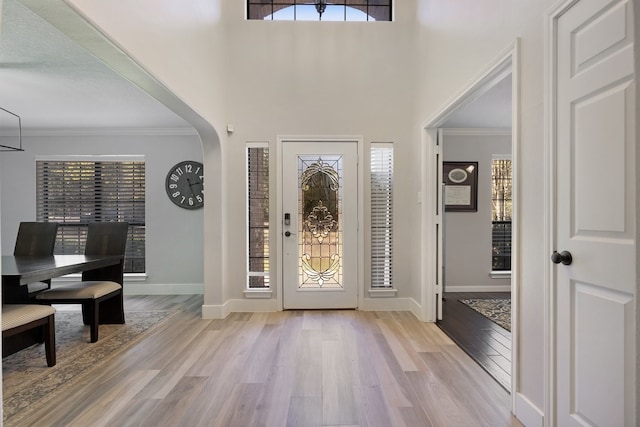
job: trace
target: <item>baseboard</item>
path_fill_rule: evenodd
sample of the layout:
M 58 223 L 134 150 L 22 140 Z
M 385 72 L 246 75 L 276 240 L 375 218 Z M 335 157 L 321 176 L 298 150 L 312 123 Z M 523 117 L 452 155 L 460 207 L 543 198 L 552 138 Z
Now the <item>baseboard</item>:
M 160 284 L 156 283 L 152 284 L 146 283 L 129 283 L 125 281 L 124 292 L 125 295 L 184 295 L 203 294 L 204 292 L 203 283 L 170 284 Z
M 358 309 L 365 311 L 410 311 L 411 304 L 410 302 L 411 298 L 364 298 L 362 302 L 362 306 Z
M 202 319 L 225 319 L 230 313 L 237 312 L 245 312 L 249 313 L 256 312 L 275 312 L 280 310 L 277 300 L 273 299 L 232 299 L 221 305 L 202 305 Z
M 223 319 L 233 312 L 275 312 L 281 310 L 276 299 L 234 299 L 228 301 L 221 305 L 202 305 L 202 317 L 206 319 Z M 358 309 L 365 311 L 410 311 L 420 320 L 421 307 L 413 298 L 364 298 L 363 306 Z
M 514 414 L 526 427 L 543 427 L 544 423 L 544 416 L 543 412 L 529 401 L 526 397 L 519 393 L 517 393 L 515 399 L 515 409 Z
M 453 286 L 445 285 L 445 293 L 450 293 L 473 292 L 511 292 L 511 284 L 506 284 L 504 285 L 491 285 L 469 286 Z

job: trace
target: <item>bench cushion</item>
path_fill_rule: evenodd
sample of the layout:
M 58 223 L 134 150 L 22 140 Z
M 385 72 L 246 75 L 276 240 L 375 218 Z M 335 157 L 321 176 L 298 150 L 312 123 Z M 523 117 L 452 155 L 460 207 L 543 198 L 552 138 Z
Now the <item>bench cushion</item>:
M 116 282 L 108 281 L 84 281 L 54 288 L 44 291 L 36 295 L 36 299 L 45 301 L 50 300 L 79 299 L 96 299 L 115 291 L 119 290 L 123 287 Z
M 55 313 L 55 309 L 51 306 L 35 304 L 7 304 L 2 306 L 2 332 L 49 316 Z

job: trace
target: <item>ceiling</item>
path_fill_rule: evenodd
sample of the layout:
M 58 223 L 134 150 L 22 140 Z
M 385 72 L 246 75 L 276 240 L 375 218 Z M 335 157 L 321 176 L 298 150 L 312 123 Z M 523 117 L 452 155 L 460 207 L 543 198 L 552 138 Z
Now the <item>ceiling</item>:
M 40 128 L 174 128 L 191 127 L 188 123 L 134 85 L 129 82 L 30 10 L 15 0 L 4 0 L 2 6 L 2 16 L 0 40 L 0 106 L 21 117 L 23 129 Z M 16 119 L 0 110 L 0 128 L 16 127 Z
M 0 40 L 0 107 L 20 116 L 23 129 L 134 128 L 144 129 L 155 128 L 191 128 L 187 122 L 124 78 L 16 0 L 4 0 L 2 6 L 2 16 Z M 484 127 L 511 128 L 511 80 L 509 76 L 449 118 L 442 127 Z M 7 131 L 17 128 L 17 120 L 12 116 L 0 110 L 0 130 Z

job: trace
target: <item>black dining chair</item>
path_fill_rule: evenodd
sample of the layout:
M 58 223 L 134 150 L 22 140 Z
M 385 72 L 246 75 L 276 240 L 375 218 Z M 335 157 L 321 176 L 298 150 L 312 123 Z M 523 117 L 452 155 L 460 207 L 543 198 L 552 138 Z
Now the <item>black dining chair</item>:
M 14 256 L 53 256 L 58 226 L 58 222 L 21 222 L 18 231 L 14 251 Z M 51 287 L 51 280 L 47 280 L 42 282 L 28 283 L 27 288 L 28 296 L 32 296 L 36 293 Z
M 47 365 L 52 368 L 56 363 L 55 334 L 55 310 L 53 307 L 36 304 L 2 304 L 2 321 L 3 357 L 9 354 L 5 353 L 7 347 L 3 342 L 17 335 L 33 331 L 37 331 L 41 337 L 38 341 L 44 341 Z
M 90 339 L 92 343 L 98 341 L 98 328 L 102 318 L 102 323 L 125 323 L 124 317 L 123 294 L 123 259 L 117 266 L 108 270 L 87 271 L 82 273 L 82 281 L 67 285 L 57 286 L 41 292 L 36 295 L 36 301 L 47 304 L 81 304 L 84 323 L 90 325 Z M 127 237 L 128 223 L 124 222 L 95 222 L 89 224 L 85 248 L 85 255 L 100 255 L 104 256 L 117 255 L 124 257 Z

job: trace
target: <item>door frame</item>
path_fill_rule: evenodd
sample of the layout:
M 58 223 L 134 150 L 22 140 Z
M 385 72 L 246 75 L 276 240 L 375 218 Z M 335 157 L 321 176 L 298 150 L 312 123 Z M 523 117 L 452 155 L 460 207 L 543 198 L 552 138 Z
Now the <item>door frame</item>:
M 327 142 L 337 143 L 342 142 L 357 143 L 357 221 L 358 225 L 357 236 L 357 264 L 356 268 L 357 302 L 357 308 L 363 307 L 364 284 L 364 232 L 363 228 L 364 220 L 364 168 L 362 162 L 364 151 L 364 142 L 362 136 L 349 135 L 345 136 L 335 135 L 277 135 L 276 140 L 276 214 L 275 229 L 276 251 L 273 264 L 276 269 L 274 278 L 276 286 L 278 309 L 282 311 L 284 307 L 284 300 L 283 259 L 282 255 L 283 247 L 283 219 L 284 213 L 282 204 L 283 200 L 282 188 L 283 184 L 283 144 L 289 142 L 314 142 L 320 144 Z
M 515 39 L 466 87 L 450 102 L 424 124 L 422 134 L 423 161 L 422 174 L 422 219 L 423 227 L 421 249 L 423 261 L 421 279 L 422 297 L 421 295 L 422 321 L 433 322 L 437 320 L 438 295 L 442 292 L 441 279 L 437 255 L 441 249 L 442 232 L 438 240 L 438 228 L 442 226 L 442 210 L 439 206 L 441 171 L 436 165 L 440 149 L 438 141 L 439 127 L 458 110 L 471 103 L 511 72 L 512 78 L 512 117 L 511 142 L 513 203 L 512 222 L 512 268 L 511 272 L 512 320 L 512 349 L 511 404 L 512 410 L 516 415 L 520 397 L 517 391 L 519 387 L 518 357 L 519 353 L 519 322 L 518 318 L 521 256 L 520 243 L 521 212 L 520 207 L 520 109 L 519 105 L 520 69 L 519 63 L 520 51 L 520 39 Z

